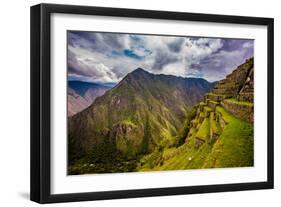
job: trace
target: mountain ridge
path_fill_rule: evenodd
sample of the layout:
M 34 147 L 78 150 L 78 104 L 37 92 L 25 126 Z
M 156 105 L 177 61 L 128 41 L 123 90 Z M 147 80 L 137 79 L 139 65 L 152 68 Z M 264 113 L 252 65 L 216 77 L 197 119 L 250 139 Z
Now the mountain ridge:
M 68 92 L 67 90 L 68 98 L 68 116 L 72 116 L 77 113 L 83 110 L 93 103 L 93 101 L 99 96 L 103 95 L 106 91 L 110 89 L 112 87 L 102 85 L 97 83 L 92 83 L 80 81 L 73 81 L 69 80 L 68 83 Z
M 96 98 L 94 102 L 87 108 L 81 112 L 69 118 L 68 124 L 69 132 L 69 163 L 74 162 L 86 156 L 98 157 L 97 155 L 92 156 L 93 150 L 102 146 L 108 148 L 109 152 L 102 155 L 105 157 L 115 153 L 127 157 L 135 157 L 139 155 L 151 152 L 154 148 L 168 146 L 176 144 L 176 140 L 174 138 L 183 126 L 188 112 L 190 108 L 204 98 L 204 94 L 210 91 L 214 85 L 203 79 L 184 78 L 161 74 L 155 75 L 139 68 L 124 77 L 115 87 L 105 92 L 105 94 Z

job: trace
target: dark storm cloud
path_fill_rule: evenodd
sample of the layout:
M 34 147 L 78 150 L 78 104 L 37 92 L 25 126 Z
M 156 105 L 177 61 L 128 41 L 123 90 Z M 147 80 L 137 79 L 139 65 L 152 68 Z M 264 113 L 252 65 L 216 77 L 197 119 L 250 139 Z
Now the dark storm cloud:
M 69 32 L 68 41 L 69 39 L 69 44 L 73 46 L 80 47 L 91 50 L 102 52 L 108 52 L 112 50 L 117 50 L 125 48 L 126 44 L 126 37 L 127 35 L 120 34 L 102 33 L 81 32 Z
M 220 79 L 224 78 L 225 74 L 229 73 L 239 65 L 249 58 L 253 56 L 253 48 L 254 40 L 234 40 L 228 39 L 223 41 L 223 47 L 216 52 L 202 59 L 197 63 L 191 65 L 191 69 L 199 71 L 204 74 L 211 79 Z
M 154 59 L 154 64 L 153 64 L 151 69 L 158 71 L 163 69 L 163 67 L 171 63 L 174 63 L 178 61 L 178 58 L 175 56 L 162 50 L 160 50 L 156 52 L 156 55 Z
M 68 71 L 71 78 L 95 82 L 118 82 L 128 73 L 137 68 L 141 67 L 153 73 L 159 73 L 183 76 L 201 77 L 211 81 L 222 79 L 227 74 L 237 66 L 253 55 L 254 40 L 232 39 L 184 37 L 157 36 L 149 35 L 122 34 L 112 33 L 82 32 L 72 31 L 68 33 Z
M 105 43 L 109 46 L 113 48 L 118 50 L 119 49 L 123 49 L 125 46 L 125 36 L 123 35 L 109 34 L 111 33 L 106 33 L 102 35 L 102 38 L 104 42 Z
M 222 40 L 223 42 L 223 47 L 221 49 L 226 51 L 230 51 L 239 50 L 244 47 L 242 46 L 244 45 L 252 42 L 252 40 L 236 39 L 224 39 Z
M 173 52 L 180 52 L 184 44 L 184 40 L 186 39 L 183 38 L 177 38 L 176 40 L 170 43 L 168 43 L 168 48 Z

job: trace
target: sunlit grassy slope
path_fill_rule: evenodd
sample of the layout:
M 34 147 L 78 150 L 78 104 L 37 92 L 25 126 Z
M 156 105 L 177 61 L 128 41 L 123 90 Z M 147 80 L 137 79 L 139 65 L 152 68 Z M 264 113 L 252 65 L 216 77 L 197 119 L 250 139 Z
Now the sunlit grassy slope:
M 217 107 L 216 112 L 222 114 L 222 119 L 227 123 L 223 130 L 220 127 L 213 119 L 213 115 L 211 112 L 210 117 L 206 117 L 197 131 L 194 127 L 190 129 L 189 136 L 184 144 L 178 148 L 171 148 L 160 150 L 155 150 L 153 153 L 142 158 L 141 163 L 136 170 L 142 171 L 161 170 L 199 169 L 206 168 L 242 167 L 253 166 L 253 124 L 246 122 L 235 117 L 221 107 Z M 220 135 L 214 142 L 210 142 L 208 132 L 209 134 L 210 127 L 214 130 L 218 131 L 222 130 Z M 196 137 L 199 137 L 205 140 L 201 147 L 197 148 L 195 147 Z

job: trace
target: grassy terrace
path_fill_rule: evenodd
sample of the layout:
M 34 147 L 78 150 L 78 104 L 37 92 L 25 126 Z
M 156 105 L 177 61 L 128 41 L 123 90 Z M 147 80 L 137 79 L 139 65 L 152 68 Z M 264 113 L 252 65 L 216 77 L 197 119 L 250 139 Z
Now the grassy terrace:
M 211 100 L 210 99 L 210 103 L 214 104 L 215 106 L 215 104 L 218 105 L 219 103 L 215 101 Z
M 215 167 L 223 167 L 246 166 L 253 166 L 253 125 L 249 123 L 236 118 L 229 113 L 222 107 L 218 107 L 217 111 L 220 111 L 224 119 L 229 123 L 224 129 L 221 134 L 219 138 L 214 145 L 212 151 L 205 161 L 203 166 L 204 168 Z
M 207 104 L 203 102 L 200 102 L 199 105 L 204 106 Z
M 210 118 L 205 118 L 197 133 L 193 127 L 191 130 L 191 136 L 188 137 L 188 141 L 179 148 L 174 148 L 164 149 L 163 152 L 159 152 L 151 153 L 154 155 L 148 158 L 152 160 L 147 163 L 153 163 L 155 164 L 146 165 L 139 168 L 139 170 L 144 171 L 148 170 L 148 168 L 155 170 L 195 169 L 206 168 L 240 167 L 253 166 L 253 158 L 254 154 L 253 149 L 253 125 L 249 123 L 236 118 L 223 108 L 218 106 L 216 110 L 217 112 L 222 114 L 222 118 L 228 123 L 218 138 L 216 142 L 210 144 L 207 142 L 202 145 L 199 149 L 194 149 L 195 137 L 205 138 L 209 136 L 210 127 L 214 130 L 221 130 L 213 118 L 215 112 L 211 112 Z
M 210 117 L 210 123 L 211 131 L 212 129 L 213 133 L 218 134 L 220 134 L 221 130 L 220 126 L 218 124 L 214 119 L 214 112 L 211 112 Z
M 203 112 L 200 112 L 199 117 L 205 117 Z
M 210 93 L 207 94 L 208 99 L 213 100 L 218 100 L 219 97 L 222 97 L 222 95 L 221 95 Z
M 191 121 L 191 123 L 196 124 L 199 122 L 197 121 L 199 120 L 195 119 Z
M 210 132 L 209 129 L 210 131 L 210 125 L 209 118 L 205 118 L 200 127 L 196 135 L 196 137 L 197 137 L 203 140 L 208 141 Z
M 204 109 L 204 111 L 212 112 L 213 110 L 211 107 L 207 106 L 205 106 Z
M 248 106 L 252 106 L 255 105 L 251 102 L 242 101 L 238 101 L 238 100 L 234 98 L 229 98 L 231 99 L 225 99 L 224 101 L 237 104 L 242 105 Z
M 222 107 L 218 106 L 216 109 L 216 112 L 221 114 L 221 115 L 223 119 L 227 124 L 231 121 L 234 116 L 228 112 Z
M 189 135 L 190 137 L 194 137 L 194 135 L 195 135 L 197 131 L 196 128 L 192 127 L 194 128 L 191 128 L 190 132 L 189 130 Z M 189 143 L 194 141 L 194 138 L 192 141 L 191 138 L 188 137 L 187 141 L 189 142 Z

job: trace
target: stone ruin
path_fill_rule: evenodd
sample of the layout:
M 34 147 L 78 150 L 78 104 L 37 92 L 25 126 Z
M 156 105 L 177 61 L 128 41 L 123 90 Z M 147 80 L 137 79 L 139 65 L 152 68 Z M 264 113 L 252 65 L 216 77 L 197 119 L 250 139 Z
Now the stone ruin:
M 249 58 L 251 59 L 247 59 L 245 63 L 237 67 L 231 74 L 227 75 L 225 79 L 218 81 L 211 92 L 205 95 L 204 101 L 199 103 L 197 110 L 196 118 L 191 121 L 191 127 L 195 129 L 195 134 L 196 132 L 194 148 L 198 148 L 206 142 L 211 143 L 215 141 L 219 136 L 221 132 L 225 127 L 227 123 L 222 114 L 217 110 L 216 111 L 217 106 L 223 107 L 227 111 L 237 118 L 241 119 L 245 121 L 253 123 L 254 119 L 254 67 L 253 58 Z M 210 130 L 203 130 L 203 132 L 198 129 L 201 127 L 208 127 Z M 208 124 L 206 121 L 208 117 Z M 191 137 L 191 134 L 187 135 Z

